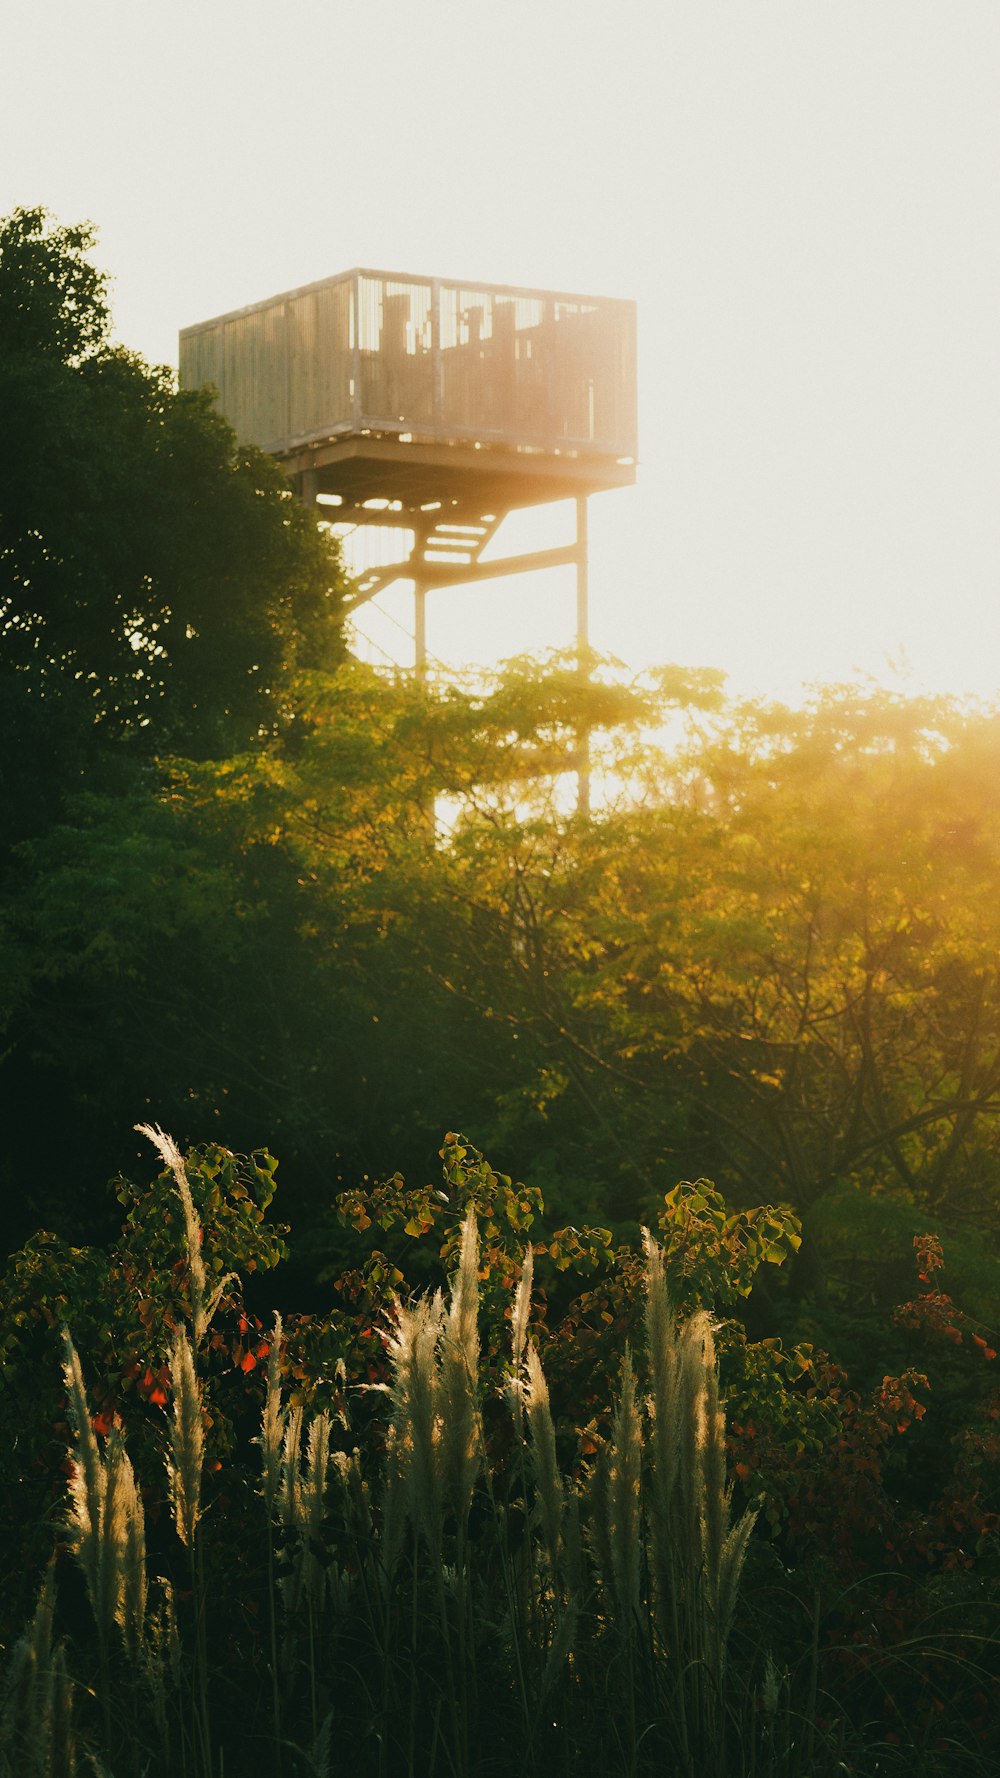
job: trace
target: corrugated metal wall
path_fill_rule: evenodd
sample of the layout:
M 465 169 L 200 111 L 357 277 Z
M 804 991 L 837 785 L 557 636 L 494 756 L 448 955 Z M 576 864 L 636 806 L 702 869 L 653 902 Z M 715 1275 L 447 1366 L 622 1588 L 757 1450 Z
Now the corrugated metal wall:
M 186 331 L 181 336 L 181 381 L 186 387 L 215 383 L 223 410 L 241 438 L 279 453 L 315 439 L 350 431 L 410 433 L 442 442 L 480 441 L 551 450 L 631 457 L 636 449 L 635 304 L 355 272 Z

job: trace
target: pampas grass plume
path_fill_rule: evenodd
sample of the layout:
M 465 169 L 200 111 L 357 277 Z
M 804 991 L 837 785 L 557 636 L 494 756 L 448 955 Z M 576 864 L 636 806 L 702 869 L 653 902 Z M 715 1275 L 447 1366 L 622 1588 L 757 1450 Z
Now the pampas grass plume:
M 183 1213 L 186 1246 L 191 1284 L 192 1323 L 195 1347 L 199 1347 L 226 1287 L 237 1275 L 231 1272 L 225 1274 L 214 1287 L 210 1296 L 202 1252 L 202 1229 L 195 1207 L 183 1159 L 173 1139 L 156 1124 L 136 1124 L 135 1130 L 149 1139 L 173 1174 Z
M 329 1413 L 324 1411 L 312 1417 L 307 1434 L 306 1469 L 300 1492 L 300 1527 L 302 1534 L 303 1581 L 307 1595 L 318 1607 L 322 1602 L 326 1572 L 317 1555 L 325 1514 L 326 1494 L 330 1461 L 331 1423 Z
M 269 1516 L 273 1511 L 280 1484 L 282 1447 L 286 1418 L 281 1399 L 281 1358 L 282 1324 L 280 1314 L 275 1312 L 268 1359 L 267 1380 L 260 1441 L 262 1452 L 262 1492 Z
M 544 1541 L 552 1574 L 556 1574 L 560 1542 L 563 1502 L 562 1482 L 557 1463 L 555 1435 L 546 1380 L 534 1341 L 527 1344 L 524 1396 L 525 1411 L 531 1439 L 532 1463 L 536 1485 Z
M 615 1591 L 623 1630 L 630 1634 L 639 1618 L 642 1543 L 640 1514 L 641 1510 L 642 1426 L 630 1353 L 627 1347 L 622 1364 L 622 1379 L 620 1395 L 612 1420 L 612 1440 L 607 1486 L 608 1534 Z
M 300 1495 L 301 1449 L 301 1438 L 303 1419 L 303 1408 L 301 1403 L 295 1403 L 288 1409 L 285 1421 L 281 1460 L 281 1472 L 277 1495 L 278 1514 L 282 1525 L 291 1529 L 298 1525 L 301 1513 Z
M 74 1435 L 72 1454 L 73 1467 L 69 1483 L 70 1508 L 69 1531 L 71 1544 L 84 1575 L 92 1610 L 99 1625 L 104 1623 L 101 1550 L 107 1478 L 91 1419 L 80 1361 L 68 1330 L 63 1329 L 64 1358 L 63 1371 L 68 1400 L 69 1419 Z
M 175 1527 L 181 1540 L 189 1549 L 193 1548 L 197 1528 L 201 1515 L 201 1486 L 204 1455 L 204 1424 L 200 1386 L 195 1369 L 193 1353 L 186 1329 L 182 1323 L 175 1331 L 171 1352 L 171 1371 L 174 1400 L 170 1431 L 170 1446 L 167 1465 Z
M 442 1481 L 462 1523 L 468 1515 L 479 1464 L 478 1372 L 479 1354 L 478 1315 L 478 1232 L 474 1209 L 470 1207 L 462 1227 L 458 1267 L 453 1282 L 444 1333 L 441 1367 L 441 1386 L 443 1417 L 442 1438 Z
M 386 1345 L 394 1373 L 389 1391 L 392 1404 L 391 1448 L 392 1462 L 391 1496 L 398 1495 L 405 1517 L 424 1530 L 433 1551 L 439 1549 L 441 1533 L 441 1493 L 439 1452 L 441 1433 L 441 1386 L 436 1354 L 443 1330 L 444 1308 L 440 1291 L 430 1298 L 422 1297 L 409 1306 L 396 1300 L 394 1326 Z M 397 1517 L 395 1500 L 389 1499 L 390 1510 Z

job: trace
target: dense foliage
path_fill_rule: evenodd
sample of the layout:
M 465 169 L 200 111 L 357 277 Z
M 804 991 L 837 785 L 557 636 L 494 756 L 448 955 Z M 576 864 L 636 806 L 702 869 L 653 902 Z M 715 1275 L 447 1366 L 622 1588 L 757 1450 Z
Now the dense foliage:
M 623 787 L 590 823 L 560 812 L 561 777 L 531 777 L 536 760 L 570 762 L 582 694 L 559 664 L 513 672 L 485 691 L 446 685 L 423 694 L 355 665 L 298 679 L 290 726 L 267 746 L 217 761 L 161 760 L 156 783 L 76 798 L 64 819 L 22 847 L 6 882 L 7 1078 L 14 1104 L 13 1143 L 42 1100 L 56 1098 L 76 1115 L 99 1177 L 129 1158 L 107 1136 L 161 1102 L 176 1125 L 207 1138 L 223 1117 L 242 1147 L 272 1140 L 282 1151 L 303 1236 L 334 1176 L 426 1168 L 456 1101 L 476 1136 L 541 1182 L 566 1212 L 630 1218 L 675 1178 L 709 1172 L 737 1203 L 777 1194 L 811 1219 L 831 1194 L 886 1192 L 957 1229 L 991 1225 L 996 1200 L 1000 1019 L 995 878 L 1000 840 L 994 793 L 1000 736 L 995 715 L 853 691 L 825 693 L 802 712 L 741 705 L 692 710 L 698 684 L 641 689 L 598 680 L 588 688 L 591 724 L 605 726 L 608 783 Z M 685 732 L 666 755 L 638 744 L 673 709 Z M 33 1155 L 28 1188 L 51 1201 L 62 1191 L 56 1170 Z
M 69 1424 L 58 1332 L 68 1322 L 81 1355 L 101 1458 L 115 1470 L 121 1426 L 146 1506 L 153 1571 L 194 1586 L 172 1546 L 161 1450 L 183 1363 L 175 1340 L 193 1313 L 191 1257 L 170 1176 L 136 1187 L 136 1120 L 158 1117 L 185 1140 L 209 1279 L 235 1272 L 194 1355 L 205 1404 L 206 1577 L 219 1606 L 210 1702 L 234 1735 L 225 1694 L 246 1656 L 256 1689 L 247 1735 L 261 1737 L 276 1663 L 264 1626 L 267 1541 L 252 1450 L 274 1307 L 286 1312 L 281 1383 L 308 1412 L 334 1415 L 343 1458 L 356 1447 L 371 1500 L 384 1484 L 395 1299 L 447 1284 L 466 1206 L 478 1214 L 483 1459 L 470 1525 L 482 1532 L 482 1659 L 508 1661 L 512 1644 L 498 1628 L 497 1505 L 526 1538 L 529 1498 L 513 1473 L 508 1327 L 527 1238 L 535 1250 L 534 1337 L 551 1396 L 561 1487 L 580 1496 L 622 1427 L 626 1341 L 646 1391 L 639 1222 L 657 1230 L 675 1308 L 715 1314 L 735 1512 L 759 1506 L 721 1739 L 731 1756 L 775 1773 L 890 1771 L 893 1757 L 959 1773 L 995 1759 L 1000 1270 L 996 1231 L 1000 1178 L 1000 712 L 860 686 L 825 689 L 799 709 L 726 699 L 717 675 L 672 668 L 631 681 L 612 663 L 514 662 L 496 676 L 419 686 L 348 659 L 336 618 L 344 582 L 336 552 L 265 457 L 239 447 L 204 392 L 185 392 L 110 341 L 105 281 L 90 263 L 91 233 L 24 210 L 0 225 L 0 784 L 6 817 L 0 843 L 0 1167 L 10 1259 L 0 1304 L 0 1379 L 10 1437 L 0 1456 L 8 1556 L 0 1639 L 15 1643 L 57 1530 L 59 1630 L 101 1667 L 61 1524 Z M 535 1743 L 512 1691 L 487 1727 L 513 1770 L 526 1746 L 571 1764 L 587 1736 L 614 1771 L 666 1754 L 664 1672 L 617 1645 L 600 1553 L 593 1550 L 577 1676 L 584 1691 L 607 1658 L 614 1696 L 557 1717 L 562 1740 Z M 445 1771 L 469 1752 L 427 1675 L 445 1652 L 439 1608 L 426 1665 L 397 1644 L 391 1672 L 420 1673 L 431 1718 L 418 1729 Z M 348 1712 L 386 1750 L 414 1730 L 409 1692 L 391 1726 L 371 1703 L 376 1669 L 362 1666 Z M 532 1659 L 553 1654 L 552 1598 L 531 1569 Z M 596 780 L 592 818 L 573 812 L 572 776 L 585 730 Z M 285 1229 L 267 1223 L 276 1162 L 281 1154 Z M 184 1653 L 184 1674 L 208 1685 L 204 1642 Z M 659 1637 L 649 1545 L 640 1595 Z M 112 1176 L 127 1222 L 117 1232 L 105 1185 Z M 52 1623 L 35 1617 L 36 1666 Z M 409 1605 L 437 1582 L 421 1568 Z
M 649 1771 L 795 1774 L 988 1771 L 995 1757 L 1000 1675 L 997 1392 L 987 1370 L 996 1355 L 940 1287 L 945 1258 L 936 1236 L 917 1237 L 912 1295 L 883 1320 L 882 1351 L 903 1331 L 911 1364 L 861 1392 L 815 1347 L 751 1339 L 735 1313 L 764 1269 L 780 1276 L 799 1243 L 797 1219 L 772 1205 L 733 1215 L 706 1181 L 665 1194 L 643 1255 L 602 1228 L 553 1227 L 538 1192 L 497 1173 L 460 1136 L 447 1137 L 440 1186 L 410 1190 L 400 1177 L 337 1198 L 346 1249 L 320 1313 L 262 1318 L 247 1307 L 242 1282 L 281 1261 L 286 1231 L 268 1224 L 276 1163 L 264 1152 L 242 1160 L 215 1146 L 177 1157 L 146 1187 L 117 1182 L 126 1221 L 110 1248 L 70 1249 L 39 1235 L 10 1262 L 0 1324 L 5 1419 L 20 1431 L 1 1459 L 12 1556 L 2 1591 L 10 1678 L 0 1706 L 0 1769 L 23 1770 L 51 1691 L 42 1771 L 72 1772 L 71 1746 L 98 1748 L 117 1772 L 230 1767 L 325 1773 L 331 1739 L 360 1771 L 584 1771 Z M 17 1641 L 55 1535 L 56 1564 L 25 1641 Z M 954 1430 L 947 1387 L 961 1376 L 976 1413 Z M 65 1328 L 81 1356 L 88 1400 L 65 1357 Z M 718 1347 L 729 1429 L 715 1401 L 713 1344 Z M 453 1277 L 450 1310 L 430 1293 Z
M 0 766 L 5 806 L 4 848 L 58 806 L 58 791 L 82 782 L 102 764 L 176 748 L 199 757 L 244 747 L 273 727 L 280 713 L 283 683 L 292 664 L 332 664 L 341 652 L 336 622 L 342 582 L 334 554 L 266 455 L 240 446 L 203 391 L 177 392 L 172 372 L 151 366 L 112 342 L 105 278 L 89 263 L 90 229 L 57 227 L 42 210 L 21 210 L 0 224 L 0 634 Z

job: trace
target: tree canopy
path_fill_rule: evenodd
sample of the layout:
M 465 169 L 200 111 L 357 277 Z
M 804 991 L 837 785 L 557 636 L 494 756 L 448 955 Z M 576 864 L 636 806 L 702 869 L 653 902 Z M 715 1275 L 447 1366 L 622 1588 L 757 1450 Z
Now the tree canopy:
M 585 682 L 571 659 L 512 663 L 492 679 L 419 686 L 346 659 L 336 615 L 342 579 L 336 555 L 265 457 L 240 449 L 204 392 L 186 392 L 109 342 L 105 283 L 86 271 L 89 236 L 25 211 L 0 226 L 0 297 L 13 319 L 0 347 L 0 381 L 13 400 L 3 442 L 0 770 L 9 817 L 0 905 L 0 1083 L 7 1105 L 4 1163 L 27 1218 L 72 1222 L 90 1201 L 36 1136 L 54 1102 L 77 1120 L 93 1188 L 125 1161 L 117 1132 L 155 1116 L 189 1139 L 273 1144 L 284 1160 L 296 1224 L 317 1234 L 332 1181 L 431 1166 L 443 1130 L 460 1125 L 571 1216 L 631 1220 L 680 1179 L 711 1176 L 733 1205 L 786 1200 L 805 1218 L 805 1240 L 790 1272 L 803 1285 L 831 1204 L 885 1196 L 953 1226 L 992 1228 L 1000 1185 L 1000 929 L 996 905 L 998 712 L 860 687 L 827 688 L 801 709 L 725 700 L 718 675 L 667 668 L 636 683 L 604 663 Z M 592 737 L 596 814 L 582 820 L 567 793 L 582 729 Z
M 196 757 L 225 754 L 272 731 L 281 714 L 283 684 L 293 667 L 331 665 L 343 652 L 337 619 L 343 582 L 336 550 L 297 501 L 270 457 L 239 444 L 205 391 L 177 391 L 172 373 L 112 343 L 105 277 L 91 265 L 92 229 L 58 226 L 39 209 L 18 211 L 0 225 L 0 405 L 5 416 L 0 446 L 0 752 L 9 795 L 27 805 L 56 772 L 53 746 L 44 744 L 40 772 L 32 766 L 35 738 L 56 735 L 62 757 L 88 755 L 93 742 L 126 743 L 132 755 L 177 750 Z
M 805 1213 L 845 1185 L 897 1196 L 958 1224 L 991 1216 L 1000 1183 L 1000 998 L 994 881 L 1000 843 L 994 789 L 1000 728 L 993 713 L 831 690 L 801 712 L 719 702 L 716 688 L 684 675 L 642 690 L 600 675 L 585 689 L 560 662 L 508 671 L 493 688 L 417 688 L 355 664 L 299 678 L 288 729 L 265 748 L 215 761 L 163 760 L 157 790 L 77 801 L 72 818 L 21 851 L 22 888 L 7 910 L 14 1052 L 47 1092 L 63 1081 L 102 1126 L 156 1105 L 200 1134 L 225 1120 L 241 1145 L 269 1137 L 310 1192 L 321 1187 L 312 1156 L 338 1156 L 344 1179 L 383 1167 L 422 1168 L 457 1103 L 471 1128 L 572 1212 L 630 1217 L 680 1177 L 713 1176 L 736 1204 L 778 1196 Z M 585 701 L 596 765 L 620 791 L 588 822 L 563 806 Z M 688 735 L 665 752 L 647 736 L 673 709 Z

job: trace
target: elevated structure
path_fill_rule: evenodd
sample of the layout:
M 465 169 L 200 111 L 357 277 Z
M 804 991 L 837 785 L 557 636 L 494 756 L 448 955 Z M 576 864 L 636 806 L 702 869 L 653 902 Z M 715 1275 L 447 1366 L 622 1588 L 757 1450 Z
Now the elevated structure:
M 634 482 L 636 451 L 635 304 L 627 301 L 356 269 L 185 329 L 179 337 L 182 386 L 215 385 L 221 409 L 243 441 L 256 443 L 277 457 L 307 502 L 320 504 L 331 523 L 390 526 L 400 535 L 397 555 L 358 578 L 353 602 L 360 605 L 397 579 L 415 584 L 415 666 L 422 673 L 426 662 L 425 599 L 430 589 L 572 562 L 577 570 L 577 644 L 587 646 L 587 499 L 592 493 Z M 483 560 L 483 553 L 506 515 L 518 508 L 569 498 L 577 502 L 576 542 L 563 547 Z

